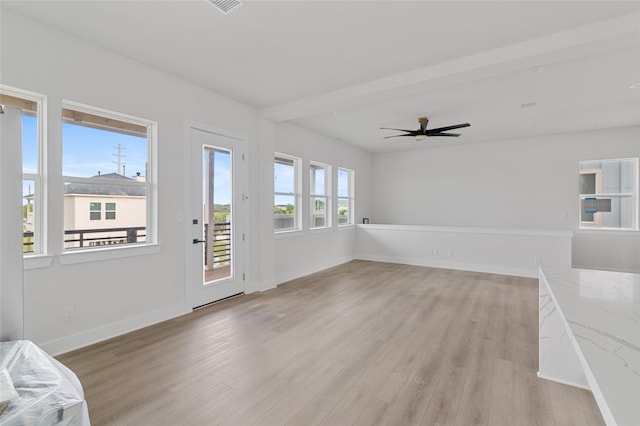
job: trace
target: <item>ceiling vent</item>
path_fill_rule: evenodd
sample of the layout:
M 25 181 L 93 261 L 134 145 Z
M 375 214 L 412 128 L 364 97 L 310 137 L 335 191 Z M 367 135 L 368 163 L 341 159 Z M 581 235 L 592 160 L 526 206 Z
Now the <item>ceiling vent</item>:
M 242 6 L 243 2 L 238 0 L 208 0 L 209 2 L 225 15 L 228 15 L 241 6 Z

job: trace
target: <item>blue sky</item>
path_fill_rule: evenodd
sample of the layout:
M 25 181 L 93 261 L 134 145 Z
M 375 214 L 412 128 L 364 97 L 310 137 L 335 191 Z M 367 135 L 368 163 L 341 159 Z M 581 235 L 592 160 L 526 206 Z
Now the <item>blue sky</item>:
M 63 123 L 63 176 L 90 177 L 99 174 L 118 173 L 117 159 L 118 143 L 121 147 L 121 161 L 124 169 L 120 173 L 132 178 L 138 171 L 142 175 L 146 175 L 147 151 L 147 139 L 68 123 Z M 35 117 L 23 115 L 22 125 L 23 143 L 23 173 L 37 173 L 37 122 Z M 230 155 L 217 152 L 215 156 L 215 203 L 230 204 L 231 180 Z M 33 192 L 33 182 L 26 180 L 23 184 L 23 194 L 26 195 Z

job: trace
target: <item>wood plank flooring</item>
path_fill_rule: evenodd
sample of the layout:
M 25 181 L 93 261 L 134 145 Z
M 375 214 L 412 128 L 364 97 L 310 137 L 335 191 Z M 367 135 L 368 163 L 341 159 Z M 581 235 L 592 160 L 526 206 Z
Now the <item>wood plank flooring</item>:
M 363 261 L 354 261 L 290 282 L 263 293 L 240 296 L 178 318 L 57 357 L 76 372 L 83 384 L 93 425 L 503 425 L 604 425 L 591 393 L 537 378 L 537 280 L 488 274 Z

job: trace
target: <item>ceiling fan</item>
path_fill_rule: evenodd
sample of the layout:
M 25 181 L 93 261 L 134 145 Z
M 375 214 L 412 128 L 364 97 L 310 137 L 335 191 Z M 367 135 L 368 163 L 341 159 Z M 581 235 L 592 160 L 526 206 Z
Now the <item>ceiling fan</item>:
M 431 129 L 427 129 L 427 125 L 429 120 L 428 117 L 419 117 L 418 121 L 420 124 L 420 128 L 416 130 L 412 130 L 391 128 L 385 128 L 381 127 L 380 129 L 394 130 L 406 132 L 405 134 L 395 135 L 385 137 L 385 138 L 402 137 L 407 136 L 416 137 L 417 141 L 428 137 L 438 136 L 453 137 L 457 137 L 461 134 L 451 133 L 446 133 L 447 131 L 466 127 L 471 127 L 469 123 L 460 124 Z

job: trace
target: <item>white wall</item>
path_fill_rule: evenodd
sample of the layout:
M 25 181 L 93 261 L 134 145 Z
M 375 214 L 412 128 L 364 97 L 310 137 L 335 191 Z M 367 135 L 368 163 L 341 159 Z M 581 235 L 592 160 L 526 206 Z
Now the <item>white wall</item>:
M 572 250 L 573 266 L 578 268 L 595 269 L 640 273 L 640 232 L 598 231 L 585 230 L 574 232 Z
M 291 124 L 277 125 L 275 148 L 277 152 L 302 158 L 302 221 L 304 226 L 302 231 L 277 235 L 275 242 L 275 280 L 279 283 L 354 259 L 355 245 L 355 227 L 337 227 L 337 216 L 334 201 L 331 207 L 332 213 L 332 225 L 331 229 L 309 230 L 309 162 L 314 161 L 332 165 L 332 194 L 336 194 L 336 175 L 338 167 L 355 170 L 355 223 L 362 222 L 362 217 L 369 217 L 371 210 L 371 172 L 371 155 L 360 150 Z
M 50 267 L 25 270 L 25 336 L 51 352 L 57 353 L 187 312 L 189 307 L 185 297 L 185 228 L 176 218 L 184 212 L 184 121 L 191 120 L 245 135 L 250 140 L 249 157 L 253 166 L 260 157 L 257 110 L 207 91 L 174 77 L 34 22 L 7 10 L 2 10 L 0 51 L 2 55 L 0 74 L 3 84 L 48 95 L 48 204 L 61 207 L 63 183 L 61 177 L 61 106 L 64 99 L 158 121 L 158 196 L 159 252 L 133 257 L 87 263 L 62 265 L 56 255 L 60 253 L 63 220 L 61 208 L 51 208 L 48 220 L 48 238 L 53 256 Z M 249 261 L 247 290 L 252 291 L 261 289 L 257 263 Z M 250 231 L 259 234 L 259 202 L 250 202 Z M 262 168 L 250 167 L 251 194 L 259 194 Z M 250 255 L 255 257 L 261 251 L 259 239 L 250 236 Z M 75 306 L 75 320 L 63 323 L 63 308 Z
M 47 132 L 48 202 L 50 206 L 62 206 L 61 150 L 61 106 L 64 99 L 140 117 L 158 122 L 158 206 L 159 248 L 116 259 L 76 263 L 79 255 L 62 255 L 62 208 L 49 208 L 48 226 L 49 256 L 42 260 L 30 261 L 25 274 L 25 336 L 55 354 L 82 346 L 166 319 L 190 312 L 185 276 L 186 225 L 178 221 L 179 216 L 188 222 L 185 175 L 188 162 L 184 157 L 185 121 L 197 122 L 247 136 L 249 143 L 249 220 L 247 236 L 249 243 L 245 292 L 264 290 L 290 278 L 331 266 L 353 258 L 355 228 L 310 233 L 308 229 L 291 238 L 276 240 L 273 231 L 273 154 L 276 150 L 303 157 L 306 165 L 313 160 L 356 170 L 356 218 L 370 213 L 370 155 L 332 140 L 289 125 L 277 125 L 260 117 L 257 110 L 45 26 L 6 10 L 2 10 L 0 75 L 2 84 L 47 95 Z M 64 322 L 64 308 L 75 307 L 75 320 Z
M 158 199 L 159 249 L 139 256 L 69 265 L 61 256 L 63 220 L 61 207 L 49 209 L 47 237 L 52 255 L 47 262 L 37 262 L 34 268 L 25 271 L 25 336 L 56 354 L 190 311 L 185 290 L 185 227 L 177 218 L 185 213 L 185 119 L 248 136 L 249 145 L 249 253 L 246 292 L 267 289 L 278 283 L 353 258 L 355 250 L 356 227 L 313 232 L 306 229 L 292 236 L 273 238 L 273 151 L 302 157 L 306 171 L 310 160 L 353 169 L 356 173 L 356 224 L 365 216 L 378 223 L 573 230 L 577 215 L 577 177 L 578 160 L 640 156 L 639 128 L 606 130 L 572 135 L 414 151 L 374 156 L 289 124 L 276 124 L 260 118 L 254 109 L 42 25 L 7 10 L 2 10 L 0 26 L 0 77 L 3 84 L 47 95 L 48 126 L 47 131 L 48 205 L 61 206 L 63 187 L 61 175 L 61 106 L 64 99 L 158 121 Z M 75 306 L 75 321 L 63 322 L 64 307 Z
M 24 293 L 22 259 L 22 211 L 19 207 L 21 203 L 21 169 L 20 165 L 21 151 L 21 115 L 20 110 L 13 108 L 6 108 L 5 112 L 0 115 L 0 168 L 2 175 L 0 182 L 0 341 L 20 339 L 24 338 L 24 314 L 23 303 Z
M 578 225 L 578 177 L 579 161 L 640 156 L 640 127 L 630 127 L 526 139 L 489 142 L 475 145 L 470 144 L 373 155 L 372 178 L 377 201 L 373 204 L 372 223 L 414 225 L 536 229 L 574 231 Z M 620 246 L 616 240 L 601 233 L 597 241 L 600 250 L 610 252 L 609 257 L 639 259 L 640 255 Z M 589 235 L 573 240 L 574 265 L 585 267 L 603 267 L 602 263 L 597 265 L 589 257 Z M 638 233 L 629 235 L 632 241 L 637 241 Z M 631 250 L 638 245 L 630 244 Z

